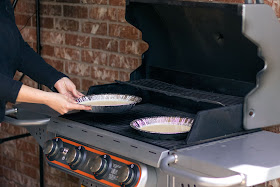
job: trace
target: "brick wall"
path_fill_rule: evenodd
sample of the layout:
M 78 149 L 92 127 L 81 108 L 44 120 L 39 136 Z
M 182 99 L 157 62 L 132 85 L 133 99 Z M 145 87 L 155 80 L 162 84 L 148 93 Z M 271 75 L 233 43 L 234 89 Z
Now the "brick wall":
M 140 55 L 147 49 L 147 45 L 141 41 L 141 33 L 136 29 L 125 21 L 125 0 L 41 0 L 42 24 L 42 55 L 45 60 L 57 69 L 67 74 L 73 81 L 81 91 L 86 91 L 90 85 L 94 85 L 108 83 L 117 79 L 124 81 L 129 79 L 129 73 L 140 65 Z M 34 187 L 39 186 L 39 176 L 38 145 L 32 137 L 22 139 L 8 142 L 0 145 L 0 186 Z M 15 11 L 17 24 L 25 40 L 34 48 L 36 48 L 35 11 L 35 0 L 19 0 Z M 49 167 L 45 163 L 45 183 L 47 187 L 76 187 L 78 183 L 78 179 L 57 170 Z M 28 132 L 23 128 L 15 127 L 8 124 L 3 124 L 0 128 L 0 138 L 7 137 Z M 274 8 L 279 18 L 280 16 L 280 0 L 269 0 L 265 2 Z M 26 84 L 35 87 L 36 85 L 32 80 L 27 77 L 22 81 Z M 279 127 L 273 127 L 268 129 L 276 132 L 280 132 Z M 223 0 L 223 2 L 244 2 L 240 0 Z M 15 77 L 17 79 L 22 75 L 18 72 Z M 31 16 L 31 20 L 27 21 Z

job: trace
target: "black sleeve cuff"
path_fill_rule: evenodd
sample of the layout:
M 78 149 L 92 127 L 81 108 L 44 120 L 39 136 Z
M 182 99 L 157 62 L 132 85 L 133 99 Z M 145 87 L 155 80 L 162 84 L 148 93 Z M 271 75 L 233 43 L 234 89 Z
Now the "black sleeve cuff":
M 18 96 L 20 90 L 22 86 L 22 83 L 18 81 L 13 81 L 10 89 L 10 94 L 7 94 L 6 101 L 13 103 L 16 103 L 16 100 Z
M 67 77 L 68 78 L 66 75 L 60 72 L 58 72 L 54 75 L 55 74 L 50 75 L 49 82 L 44 86 L 46 86 L 52 90 L 52 91 L 57 92 L 58 92 L 54 86 L 57 81 L 64 77 Z

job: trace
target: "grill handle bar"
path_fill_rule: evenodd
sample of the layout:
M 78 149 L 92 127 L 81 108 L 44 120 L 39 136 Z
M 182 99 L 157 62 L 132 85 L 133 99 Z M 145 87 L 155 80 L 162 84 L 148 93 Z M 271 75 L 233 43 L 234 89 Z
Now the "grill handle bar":
M 29 120 L 20 120 L 10 117 L 9 117 L 6 115 L 14 114 L 18 112 L 18 109 L 16 108 L 11 108 L 13 109 L 8 109 L 5 111 L 5 115 L 4 120 L 5 122 L 10 123 L 16 126 L 33 126 L 46 125 L 50 120 L 50 118 L 39 119 Z
M 219 178 L 204 177 L 193 174 L 186 171 L 175 168 L 170 167 L 169 164 L 174 163 L 176 163 L 178 159 L 177 155 L 173 154 L 168 156 L 161 160 L 160 167 L 162 171 L 169 175 L 181 177 L 190 179 L 194 181 L 197 185 L 207 187 L 227 187 L 245 184 L 245 175 L 241 174 L 234 175 L 229 177 Z

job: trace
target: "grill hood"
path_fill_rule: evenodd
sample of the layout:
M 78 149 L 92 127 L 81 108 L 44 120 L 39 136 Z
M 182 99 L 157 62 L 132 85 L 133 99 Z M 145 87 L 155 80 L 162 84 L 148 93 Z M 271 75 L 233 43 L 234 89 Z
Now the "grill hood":
M 280 27 L 277 19 L 272 9 L 268 5 L 260 4 L 227 4 L 180 1 L 164 1 L 128 0 L 126 8 L 126 20 L 137 28 L 142 32 L 142 39 L 150 45 L 148 49 L 142 56 L 142 66 L 140 67 L 131 74 L 131 80 L 146 79 L 153 79 L 191 89 L 240 97 L 244 97 L 243 114 L 244 128 L 251 129 L 280 124 L 280 120 L 276 111 L 280 110 L 280 88 L 276 83 L 279 77 L 280 41 L 279 37 Z M 268 67 L 274 67 L 268 70 Z

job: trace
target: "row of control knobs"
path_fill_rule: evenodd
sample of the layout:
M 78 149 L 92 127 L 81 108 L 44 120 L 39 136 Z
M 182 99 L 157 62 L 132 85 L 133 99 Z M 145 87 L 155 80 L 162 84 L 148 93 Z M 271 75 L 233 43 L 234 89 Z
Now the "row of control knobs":
M 82 146 L 76 147 L 67 148 L 63 147 L 63 142 L 58 138 L 50 140 L 49 139 L 46 143 L 45 141 L 44 152 L 45 154 L 49 160 L 52 160 L 60 154 L 62 155 L 62 159 L 66 161 L 67 163 L 71 168 L 71 169 L 75 169 L 81 164 L 84 159 L 85 161 L 85 150 Z M 101 155 L 91 159 L 88 165 L 90 170 L 97 179 L 102 179 L 109 171 L 112 165 L 112 162 L 110 156 L 106 155 Z M 126 165 L 121 167 L 121 168 L 118 172 L 118 182 L 122 184 L 122 186 L 129 186 L 133 183 L 134 183 L 137 177 L 138 171 L 137 167 L 133 167 L 132 165 Z

